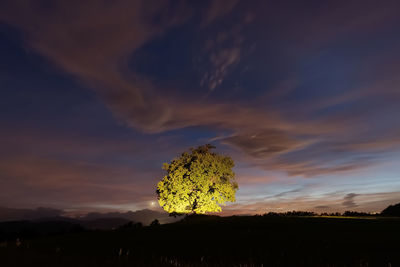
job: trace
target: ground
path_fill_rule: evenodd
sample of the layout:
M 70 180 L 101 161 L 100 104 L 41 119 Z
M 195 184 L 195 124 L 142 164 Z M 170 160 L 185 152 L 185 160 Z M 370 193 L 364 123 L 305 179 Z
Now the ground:
M 400 266 L 400 218 L 390 218 L 370 217 L 366 218 L 320 217 L 278 217 L 266 216 L 230 217 L 200 216 L 186 219 L 180 222 L 150 227 L 127 228 L 111 231 L 77 231 L 60 235 L 53 235 L 25 240 L 2 242 L 0 248 L 1 266 L 203 266 Z

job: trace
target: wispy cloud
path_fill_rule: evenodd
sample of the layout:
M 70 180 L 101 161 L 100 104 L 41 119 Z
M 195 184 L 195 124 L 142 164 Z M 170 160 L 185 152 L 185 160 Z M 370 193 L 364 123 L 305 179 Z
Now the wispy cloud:
M 344 200 L 342 204 L 347 208 L 353 208 L 358 206 L 355 202 L 354 200 L 356 196 L 357 198 L 357 194 L 354 193 L 350 193 L 348 194 L 344 197 Z

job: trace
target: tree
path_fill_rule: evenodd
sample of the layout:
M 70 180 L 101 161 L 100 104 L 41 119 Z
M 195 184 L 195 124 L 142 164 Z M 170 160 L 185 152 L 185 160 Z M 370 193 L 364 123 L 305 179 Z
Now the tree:
M 159 220 L 157 219 L 153 220 L 150 224 L 150 226 L 155 227 L 155 226 L 159 226 L 160 224 Z
M 400 217 L 400 203 L 398 203 L 394 205 L 390 205 L 381 212 L 381 215 L 388 216 L 393 216 Z
M 234 162 L 230 157 L 218 154 L 210 151 L 215 146 L 209 145 L 204 145 L 183 153 L 179 158 L 175 158 L 171 163 L 164 163 L 163 168 L 167 173 L 157 186 L 157 191 L 158 201 L 161 207 L 166 211 L 170 213 L 190 213 L 203 214 L 207 212 L 221 212 L 221 205 L 225 205 L 226 201 L 235 202 L 235 194 L 238 188 L 233 170 Z

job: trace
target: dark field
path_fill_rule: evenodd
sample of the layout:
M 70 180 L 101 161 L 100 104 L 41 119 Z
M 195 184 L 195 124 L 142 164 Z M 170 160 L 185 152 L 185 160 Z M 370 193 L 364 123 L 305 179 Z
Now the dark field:
M 121 229 L 112 231 L 85 231 L 25 239 L 17 246 L 15 240 L 0 243 L 0 266 L 393 266 L 400 266 L 400 219 L 388 218 L 339 218 L 309 217 L 271 217 L 267 216 L 239 217 L 207 217 L 188 218 L 181 222 L 150 227 Z

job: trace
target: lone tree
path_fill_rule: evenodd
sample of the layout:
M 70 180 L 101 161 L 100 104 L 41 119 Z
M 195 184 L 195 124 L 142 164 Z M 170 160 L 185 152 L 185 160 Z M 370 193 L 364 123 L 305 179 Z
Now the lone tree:
M 398 203 L 394 205 L 390 205 L 381 212 L 381 215 L 388 216 L 393 216 L 400 217 L 400 203 Z
M 210 151 L 215 146 L 209 145 L 204 145 L 183 153 L 180 157 L 175 159 L 170 163 L 164 163 L 163 168 L 167 173 L 157 186 L 157 191 L 158 201 L 161 207 L 169 213 L 190 213 L 203 214 L 207 212 L 221 212 L 221 205 L 225 205 L 226 201 L 235 202 L 235 194 L 238 186 L 235 180 L 235 175 L 232 170 L 234 163 L 230 157 L 221 155 Z

